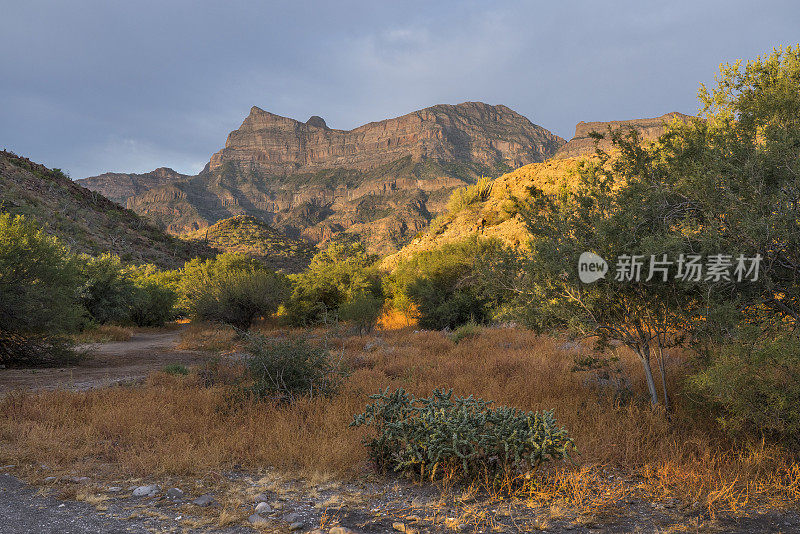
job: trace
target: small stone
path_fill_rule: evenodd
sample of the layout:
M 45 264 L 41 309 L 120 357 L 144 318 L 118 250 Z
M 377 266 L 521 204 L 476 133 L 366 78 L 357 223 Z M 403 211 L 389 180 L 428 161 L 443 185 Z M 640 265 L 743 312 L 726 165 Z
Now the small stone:
M 283 520 L 288 523 L 293 523 L 297 521 L 302 518 L 301 514 L 300 514 L 296 512 L 293 512 L 283 516 Z
M 133 490 L 133 497 L 153 497 L 159 493 L 161 489 L 158 485 L 148 485 L 146 486 L 140 486 Z
M 334 527 L 329 530 L 329 534 L 357 534 L 356 532 L 348 528 L 340 526 L 335 526 L 337 527 Z
M 268 514 L 272 512 L 272 507 L 266 502 L 261 501 L 257 504 L 255 508 L 256 513 L 263 514 Z
M 269 496 L 265 493 L 261 493 L 257 495 L 256 495 L 252 498 L 253 502 L 259 503 L 260 502 L 265 502 L 269 500 Z
M 404 523 L 400 522 L 394 522 L 392 525 L 393 529 L 398 531 L 400 532 L 404 532 L 406 531 L 406 527 Z
M 118 486 L 111 486 L 106 489 L 107 492 L 116 493 L 122 491 L 123 488 Z
M 268 523 L 268 520 L 256 513 L 255 513 L 248 517 L 248 522 L 255 525 Z
M 302 529 L 304 527 L 304 523 L 300 522 L 294 522 L 289 525 L 289 529 L 290 531 L 294 531 Z
M 51 477 L 46 477 L 44 480 L 44 482 L 53 482 L 58 480 L 58 477 L 50 476 Z
M 11 468 L 17 467 L 13 464 L 8 464 L 10 465 L 7 465 L 0 467 L 0 470 L 13 469 Z
M 211 505 L 215 503 L 215 500 L 212 494 L 205 494 L 192 501 L 192 504 L 202 507 L 206 507 Z
M 84 477 L 72 477 L 71 476 L 70 481 L 76 483 L 86 483 L 92 480 L 88 477 L 82 476 Z
M 172 488 L 166 491 L 166 495 L 167 499 L 175 501 L 175 500 L 179 500 L 184 497 L 184 493 L 181 489 L 177 488 Z

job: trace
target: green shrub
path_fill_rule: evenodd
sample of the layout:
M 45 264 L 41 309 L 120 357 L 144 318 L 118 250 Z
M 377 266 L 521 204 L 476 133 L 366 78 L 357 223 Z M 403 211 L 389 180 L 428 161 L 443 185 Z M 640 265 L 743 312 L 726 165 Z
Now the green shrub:
M 163 369 L 164 372 L 171 375 L 188 375 L 189 371 L 187 367 L 181 364 L 167 364 Z
M 284 276 L 269 270 L 261 264 L 253 260 L 233 254 L 222 254 L 215 259 L 203 261 L 193 260 L 185 265 L 185 277 L 181 280 L 184 304 L 193 318 L 201 320 L 216 321 L 230 324 L 240 329 L 248 329 L 256 317 L 267 317 L 275 313 L 286 297 L 288 290 L 287 282 Z
M 22 217 L 2 213 L 0 217 L 0 363 L 7 365 L 32 365 L 56 363 L 74 359 L 75 355 L 62 335 L 76 331 L 80 325 L 83 311 L 77 300 L 80 283 L 78 265 L 56 238 L 49 236 Z
M 368 293 L 361 293 L 349 302 L 342 304 L 339 309 L 339 318 L 344 321 L 352 323 L 361 335 L 369 333 L 373 330 L 380 316 L 383 309 L 383 299 L 378 298 Z
M 481 326 L 473 322 L 469 322 L 455 329 L 449 336 L 452 341 L 457 344 L 461 341 L 465 339 L 471 338 L 477 336 L 481 332 L 482 328 Z
M 145 278 L 134 281 L 136 290 L 130 302 L 130 319 L 135 325 L 143 327 L 153 327 L 162 326 L 174 317 L 174 305 L 177 299 L 177 294 L 172 290 L 159 284 L 156 280 Z
M 414 310 L 420 326 L 427 329 L 455 328 L 470 322 L 483 323 L 490 319 L 492 308 L 479 285 L 476 267 L 484 258 L 496 255 L 501 248 L 499 241 L 472 238 L 459 242 L 446 244 L 437 249 L 419 253 L 401 263 L 386 282 L 386 291 L 391 297 L 391 306 L 401 311 Z
M 461 211 L 471 205 L 478 202 L 482 202 L 488 199 L 491 193 L 492 185 L 492 180 L 487 177 L 481 177 L 478 182 L 472 185 L 454 190 L 452 193 L 447 206 L 449 214 L 453 215 Z
M 433 478 L 444 473 L 454 474 L 463 479 L 487 478 L 497 484 L 526 473 L 548 460 L 568 458 L 574 443 L 565 430 L 557 427 L 552 412 L 528 412 L 506 407 L 490 408 L 491 403 L 470 397 L 452 397 L 452 391 L 435 390 L 430 398 L 416 398 L 400 388 L 389 394 L 388 387 L 385 391 L 371 396 L 374 402 L 368 405 L 363 413 L 356 415 L 351 425 L 372 427 L 375 435 L 365 440 L 371 458 L 380 469 Z
M 248 363 L 249 372 L 254 382 L 247 390 L 257 399 L 266 399 L 270 398 L 292 402 L 299 396 L 326 396 L 334 393 L 345 374 L 342 364 L 336 361 L 327 349 L 310 345 L 305 338 L 292 338 L 284 340 L 274 340 L 260 334 L 247 334 L 245 338 L 247 342 L 247 352 L 250 356 Z
M 787 441 L 797 445 L 800 441 L 800 343 L 796 337 L 782 337 L 768 342 L 756 344 L 741 342 L 718 350 L 712 355 L 710 365 L 690 379 L 690 389 L 699 394 L 720 413 L 718 420 L 723 428 L 735 434 L 749 433 Z

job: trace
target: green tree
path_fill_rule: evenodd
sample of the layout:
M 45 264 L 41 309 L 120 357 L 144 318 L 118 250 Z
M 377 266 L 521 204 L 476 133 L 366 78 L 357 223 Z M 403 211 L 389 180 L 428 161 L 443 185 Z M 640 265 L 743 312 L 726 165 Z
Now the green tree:
M 245 256 L 225 252 L 214 259 L 204 260 L 196 259 L 186 263 L 181 281 L 182 300 L 192 317 L 202 320 L 217 321 L 227 323 L 241 329 L 247 329 L 257 317 L 268 317 L 277 311 L 287 294 L 287 282 L 284 276 L 267 269 L 263 264 Z
M 135 285 L 126 272 L 126 268 L 118 256 L 107 253 L 97 257 L 85 255 L 80 256 L 80 269 L 83 282 L 79 296 L 80 302 L 87 311 L 91 321 L 100 324 L 104 324 L 113 322 L 124 323 L 130 321 L 130 304 L 136 291 Z
M 581 334 L 598 336 L 601 341 L 618 340 L 632 348 L 641 358 L 653 404 L 659 402 L 649 362 L 654 353 L 660 359 L 667 345 L 684 341 L 672 333 L 683 332 L 711 344 L 730 339 L 744 322 L 776 326 L 797 321 L 800 302 L 797 280 L 800 273 L 800 236 L 798 204 L 800 181 L 800 52 L 791 46 L 745 64 L 723 65 L 714 89 L 700 88 L 701 118 L 672 123 L 656 144 L 643 144 L 635 134 L 616 133 L 612 136 L 617 153 L 612 157 L 600 151 L 597 159 L 584 163 L 581 186 L 577 191 L 550 198 L 537 191 L 520 208 L 533 237 L 531 255 L 521 276 L 506 268 L 505 275 L 494 276 L 525 309 L 525 317 L 536 326 L 566 326 Z M 608 278 L 587 286 L 577 281 L 577 258 L 586 250 L 611 260 L 627 255 L 679 258 L 681 254 L 726 255 L 729 259 L 763 257 L 758 280 L 716 279 L 705 273 L 697 283 L 674 283 L 674 270 L 668 282 L 623 282 Z
M 22 217 L 1 213 L 0 218 L 0 360 L 5 364 L 32 364 L 45 363 L 59 357 L 69 356 L 70 352 L 59 334 L 72 332 L 80 325 L 82 310 L 76 299 L 80 281 L 76 263 L 59 242 Z
M 393 306 L 402 311 L 414 311 L 421 327 L 431 329 L 454 328 L 470 322 L 484 323 L 491 317 L 491 304 L 480 287 L 476 267 L 485 258 L 498 254 L 502 247 L 498 241 L 473 238 L 459 242 L 447 244 L 435 250 L 421 252 L 402 262 L 387 280 L 386 285 Z
M 178 298 L 179 271 L 162 271 L 152 265 L 129 267 L 126 271 L 134 286 L 134 291 L 128 308 L 130 320 L 137 326 L 162 326 L 176 315 L 175 305 Z

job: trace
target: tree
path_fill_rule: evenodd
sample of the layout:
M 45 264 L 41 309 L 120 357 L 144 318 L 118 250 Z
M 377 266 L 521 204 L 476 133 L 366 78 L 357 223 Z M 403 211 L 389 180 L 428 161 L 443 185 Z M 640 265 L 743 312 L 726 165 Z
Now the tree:
M 454 328 L 470 322 L 484 323 L 491 318 L 490 303 L 479 288 L 475 267 L 483 258 L 497 254 L 501 247 L 499 241 L 471 238 L 459 242 L 447 244 L 435 250 L 421 252 L 402 262 L 386 283 L 394 307 L 403 311 L 413 311 L 421 327 L 432 329 Z
M 80 256 L 80 269 L 83 282 L 79 295 L 80 302 L 87 310 L 90 320 L 99 324 L 104 324 L 113 322 L 122 323 L 129 321 L 130 317 L 130 304 L 136 291 L 133 281 L 128 277 L 123 264 L 118 256 L 106 253 L 96 257 L 85 255 Z
M 362 243 L 355 241 L 342 240 L 332 242 L 323 250 L 316 254 L 305 271 L 294 277 L 294 286 L 291 296 L 285 306 L 285 317 L 291 324 L 300 325 L 314 324 L 325 321 L 328 317 L 335 316 L 342 305 L 353 300 L 360 295 L 369 295 L 382 301 L 380 278 L 374 265 L 377 257 L 367 253 Z
M 269 270 L 262 264 L 248 257 L 230 253 L 223 253 L 215 258 L 203 261 L 196 259 L 186 263 L 181 284 L 182 299 L 190 314 L 197 319 L 224 322 L 241 329 L 247 329 L 257 317 L 267 317 L 275 313 L 286 297 L 288 284 L 284 276 Z
M 78 268 L 74 259 L 54 237 L 49 236 L 22 217 L 1 213 L 0 218 L 0 361 L 6 364 L 30 364 L 45 363 L 60 357 L 68 357 L 70 353 L 60 334 L 74 331 L 80 323 L 82 311 L 76 299 L 79 286 Z
M 722 65 L 715 89 L 700 88 L 701 117 L 671 124 L 658 142 L 646 146 L 634 134 L 614 133 L 615 155 L 599 152 L 595 160 L 583 163 L 579 190 L 552 198 L 536 190 L 520 209 L 532 234 L 532 253 L 523 276 L 508 271 L 496 277 L 526 310 L 525 317 L 536 326 L 561 325 L 604 341 L 616 339 L 632 348 L 642 362 L 653 404 L 659 402 L 649 362 L 653 353 L 659 359 L 663 386 L 663 352 L 669 343 L 680 343 L 679 331 L 715 343 L 732 338 L 743 323 L 767 324 L 765 331 L 787 324 L 796 326 L 800 311 L 800 207 L 800 49 L 788 47 L 745 64 Z M 733 261 L 737 258 L 761 258 L 759 278 L 713 277 L 706 273 L 695 281 L 675 283 L 674 274 L 666 281 L 633 283 L 608 277 L 590 285 L 578 282 L 576 267 L 581 252 L 594 252 L 607 259 L 634 256 L 677 259 L 690 254 Z

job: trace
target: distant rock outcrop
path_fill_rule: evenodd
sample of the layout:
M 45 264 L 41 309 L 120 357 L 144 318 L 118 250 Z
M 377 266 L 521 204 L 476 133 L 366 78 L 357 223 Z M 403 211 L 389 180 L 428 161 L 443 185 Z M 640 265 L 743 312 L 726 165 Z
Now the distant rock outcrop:
M 607 132 L 622 129 L 633 129 L 637 131 L 643 140 L 654 141 L 665 131 L 665 124 L 677 119 L 686 120 L 690 116 L 677 112 L 673 112 L 658 117 L 620 121 L 598 122 L 580 122 L 576 125 L 574 137 L 556 152 L 555 157 L 560 158 L 567 158 L 594 154 L 596 147 L 607 150 L 613 146 Z M 590 136 L 593 131 L 605 136 L 596 146 L 595 139 Z
M 141 174 L 129 173 L 105 173 L 97 176 L 76 180 L 81 186 L 97 192 L 116 202 L 122 204 L 129 198 L 143 193 L 152 188 L 187 179 L 189 175 L 181 174 L 170 168 L 162 167 L 148 173 Z

